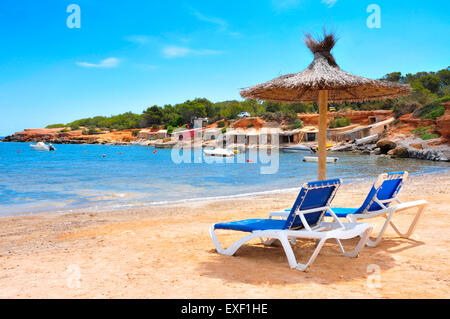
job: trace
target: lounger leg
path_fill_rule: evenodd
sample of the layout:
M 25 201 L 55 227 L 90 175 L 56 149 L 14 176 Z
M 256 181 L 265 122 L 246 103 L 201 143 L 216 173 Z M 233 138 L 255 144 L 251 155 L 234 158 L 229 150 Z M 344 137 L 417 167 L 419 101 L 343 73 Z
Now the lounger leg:
M 210 229 L 210 234 L 212 238 L 214 244 L 218 253 L 231 256 L 232 255 L 245 243 L 250 240 L 259 236 L 253 233 L 246 236 L 235 242 L 226 249 L 223 249 L 215 233 L 214 225 Z
M 336 238 L 336 240 L 339 246 L 341 251 L 342 251 L 343 254 L 345 254 L 345 251 L 343 246 L 340 240 Z
M 425 206 L 426 205 L 420 205 L 422 206 L 418 206 L 418 211 L 413 220 L 408 230 L 405 234 L 401 233 L 392 221 L 391 220 L 390 224 L 392 227 L 400 237 L 404 238 L 408 238 L 412 235 L 414 231 L 418 221 L 423 213 Z
M 313 253 L 306 264 L 297 263 L 297 261 L 294 254 L 291 246 L 290 245 L 288 238 L 284 236 L 282 236 L 279 238 L 288 259 L 289 264 L 291 268 L 294 268 L 301 271 L 306 271 L 308 268 L 314 261 L 321 249 L 326 240 L 325 238 L 320 240 L 315 249 Z
M 376 240 L 368 240 L 367 243 L 368 246 L 374 247 L 378 244 L 386 229 L 388 225 L 391 225 L 394 230 L 400 237 L 404 238 L 408 238 L 412 235 L 419 220 L 424 211 L 425 207 L 428 202 L 421 200 L 420 201 L 401 204 L 397 206 L 405 205 L 396 210 L 396 207 L 389 208 L 390 212 L 385 216 L 386 220 Z M 417 206 L 418 210 L 412 222 L 409 227 L 408 231 L 405 233 L 401 233 L 395 224 L 391 220 L 394 212 L 412 208 Z M 357 222 L 358 216 L 350 214 L 349 213 L 346 217 L 349 222 Z
M 377 245 L 381 239 L 386 229 L 389 224 L 393 214 L 394 214 L 395 210 L 391 210 L 391 211 L 386 217 L 385 216 L 386 220 L 380 231 L 378 236 L 376 240 L 374 241 L 370 239 L 367 240 L 367 245 L 371 247 L 373 247 L 377 246 Z
M 371 240 L 369 237 L 367 240 L 366 246 L 373 247 L 377 246 L 383 235 L 387 227 L 390 223 L 390 221 L 394 212 L 394 210 L 390 210 L 392 211 L 386 216 L 385 215 L 386 220 L 380 231 L 378 237 L 377 236 L 376 240 Z M 348 222 L 357 222 L 358 218 L 354 215 L 353 215 L 350 214 L 345 217 L 350 221 Z
M 287 237 L 285 236 L 281 236 L 279 239 L 281 243 L 287 257 L 289 264 L 291 268 L 296 268 L 297 264 L 297 262 L 291 246 L 289 241 Z
M 364 233 L 360 235 L 360 239 L 357 245 L 353 251 L 354 252 L 349 253 L 345 252 L 345 251 L 341 243 L 340 244 L 340 240 L 336 239 L 338 242 L 341 248 L 341 250 L 344 256 L 353 258 L 354 257 L 358 257 L 359 253 L 359 252 L 364 246 L 367 242 L 369 238 L 371 232 L 373 228 L 371 227 L 364 232 Z

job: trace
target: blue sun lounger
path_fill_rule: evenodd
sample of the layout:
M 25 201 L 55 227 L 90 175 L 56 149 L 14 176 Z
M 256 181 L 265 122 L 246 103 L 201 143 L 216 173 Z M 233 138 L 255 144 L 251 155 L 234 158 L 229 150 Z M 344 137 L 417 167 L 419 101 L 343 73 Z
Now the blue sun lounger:
M 337 217 L 344 217 L 351 222 L 355 222 L 359 219 L 373 218 L 379 216 L 384 216 L 386 220 L 380 231 L 378 237 L 373 241 L 369 239 L 366 244 L 373 247 L 377 245 L 381 239 L 389 223 L 397 234 L 403 238 L 409 238 L 413 233 L 418 221 L 422 214 L 427 203 L 425 200 L 420 200 L 411 202 L 403 203 L 397 198 L 399 192 L 408 175 L 407 171 L 400 171 L 381 174 L 373 185 L 361 207 L 357 208 L 351 208 L 333 207 L 332 210 Z M 403 234 L 399 230 L 391 220 L 394 213 L 408 209 L 417 207 L 418 211 L 407 232 Z M 287 218 L 289 209 L 282 212 L 271 212 L 270 218 L 277 216 Z M 328 213 L 325 216 L 334 216 Z M 394 202 L 398 203 L 395 205 L 390 205 Z
M 286 254 L 290 267 L 305 271 L 314 261 L 326 240 L 333 239 L 337 241 L 344 256 L 351 257 L 356 257 L 367 241 L 372 228 L 368 223 L 342 223 L 329 207 L 341 182 L 340 178 L 326 181 L 311 182 L 303 185 L 294 204 L 285 220 L 267 219 L 251 219 L 214 224 L 210 229 L 210 234 L 218 253 L 226 255 L 232 255 L 245 243 L 255 238 L 267 238 L 263 243 L 270 246 L 274 241 L 279 240 Z M 313 239 L 317 241 L 316 248 L 306 264 L 297 263 L 290 241 L 294 243 L 296 238 Z M 217 229 L 239 231 L 251 233 L 234 243 L 227 249 L 222 248 L 216 234 Z M 359 237 L 361 238 L 353 252 L 347 253 L 341 244 L 341 240 Z M 323 222 L 324 212 L 328 212 L 335 218 L 335 222 Z

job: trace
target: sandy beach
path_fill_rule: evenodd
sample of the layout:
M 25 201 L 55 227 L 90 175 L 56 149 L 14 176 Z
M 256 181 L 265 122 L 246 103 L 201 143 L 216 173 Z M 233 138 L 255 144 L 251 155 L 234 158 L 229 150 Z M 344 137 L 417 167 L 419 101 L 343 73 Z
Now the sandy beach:
M 218 255 L 207 231 L 212 223 L 250 218 L 266 218 L 268 213 L 291 205 L 297 194 L 293 192 L 210 202 L 199 202 L 180 205 L 95 213 L 76 213 L 60 215 L 44 215 L 5 217 L 0 219 L 0 298 L 450 298 L 449 244 L 450 232 L 449 201 L 450 170 L 437 174 L 410 176 L 399 197 L 404 201 L 426 199 L 429 203 L 412 239 L 398 238 L 393 230 L 388 228 L 384 240 L 375 248 L 365 247 L 358 258 L 342 258 L 336 242 L 328 242 L 307 273 L 290 269 L 281 247 L 265 247 L 256 240 L 244 246 L 233 257 Z M 370 187 L 371 181 L 342 185 L 332 206 L 359 207 Z M 300 241 L 295 247 L 296 258 L 302 261 L 311 254 L 314 244 L 310 241 Z M 398 213 L 394 220 L 404 230 L 415 215 L 415 210 Z M 223 231 L 218 234 L 223 242 L 230 243 L 244 233 Z M 370 220 L 377 233 L 383 221 L 383 217 Z M 356 241 L 349 241 L 348 246 L 353 245 Z

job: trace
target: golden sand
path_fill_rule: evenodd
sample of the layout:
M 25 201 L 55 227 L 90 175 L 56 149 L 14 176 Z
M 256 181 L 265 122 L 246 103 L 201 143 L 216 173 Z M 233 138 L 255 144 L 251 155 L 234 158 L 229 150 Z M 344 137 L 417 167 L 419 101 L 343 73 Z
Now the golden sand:
M 410 176 L 399 197 L 404 201 L 426 199 L 429 203 L 412 239 L 399 239 L 391 228 L 387 230 L 384 240 L 375 248 L 365 247 L 358 258 L 342 257 L 335 241 L 327 243 L 307 273 L 290 269 L 283 251 L 280 247 L 264 247 L 256 240 L 242 247 L 233 258 L 216 253 L 207 229 L 214 223 L 249 218 L 266 218 L 268 212 L 288 207 L 297 196 L 294 192 L 220 201 L 97 213 L 77 213 L 61 215 L 40 215 L 0 218 L 0 298 L 253 298 L 450 298 L 449 241 L 450 237 L 449 192 L 450 170 L 443 174 L 434 174 L 423 176 Z M 363 183 L 342 185 L 333 203 L 334 206 L 356 207 L 361 204 L 371 185 L 368 181 Z M 298 260 L 303 261 L 313 252 L 313 242 L 300 240 L 294 249 Z M 393 220 L 401 227 L 407 228 L 416 211 L 412 210 L 399 213 Z M 245 233 L 224 231 L 219 233 L 220 240 L 230 243 Z M 377 232 L 384 219 L 376 218 L 369 221 Z M 356 244 L 356 240 L 350 240 L 348 245 Z

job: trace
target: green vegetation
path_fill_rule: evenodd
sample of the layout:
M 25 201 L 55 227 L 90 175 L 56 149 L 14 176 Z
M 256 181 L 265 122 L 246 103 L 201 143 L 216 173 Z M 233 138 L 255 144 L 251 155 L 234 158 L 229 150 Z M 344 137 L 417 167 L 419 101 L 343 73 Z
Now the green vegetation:
M 338 117 L 331 121 L 330 120 L 329 128 L 335 128 L 344 127 L 350 125 L 351 121 L 349 118 L 343 117 Z
M 91 126 L 88 129 L 86 134 L 91 135 L 98 134 L 102 131 L 101 130 L 95 127 Z
M 413 90 L 412 94 L 408 96 L 389 101 L 384 104 L 395 111 L 396 118 L 413 111 L 413 117 L 425 119 L 435 119 L 443 114 L 445 110 L 440 104 L 450 101 L 450 90 L 449 86 L 450 78 L 450 71 L 448 67 L 437 72 L 419 72 L 415 74 L 406 74 L 404 77 L 400 72 L 396 72 L 388 74 L 382 79 L 402 83 L 409 83 Z
M 169 125 L 167 128 L 167 133 L 168 135 L 172 134 L 175 128 Z
M 295 103 L 289 104 L 269 102 L 259 102 L 252 100 L 241 101 L 233 100 L 214 103 L 205 98 L 198 98 L 178 104 L 161 106 L 154 105 L 147 108 L 140 114 L 129 112 L 108 117 L 99 116 L 77 120 L 67 124 L 54 124 L 46 127 L 69 127 L 73 130 L 79 129 L 88 130 L 94 132 L 91 128 L 99 128 L 106 130 L 138 129 L 146 127 L 165 127 L 166 129 L 178 127 L 192 127 L 195 119 L 200 118 L 208 118 L 208 124 L 219 120 L 218 127 L 222 128 L 226 126 L 224 121 L 237 119 L 237 115 L 242 112 L 248 112 L 253 116 L 258 116 L 268 121 L 274 121 L 290 128 L 297 128 L 303 125 L 299 122 L 296 114 L 318 112 L 317 103 Z M 348 110 L 373 110 L 380 109 L 393 110 L 397 118 L 407 113 L 413 112 L 413 116 L 425 119 L 435 119 L 443 114 L 444 110 L 441 104 L 446 101 L 450 101 L 450 71 L 449 67 L 435 72 L 421 72 L 403 75 L 399 72 L 393 72 L 384 76 L 381 80 L 403 83 L 409 83 L 414 91 L 408 96 L 390 100 L 371 101 L 359 103 L 355 103 L 330 104 L 330 108 L 335 108 L 337 112 Z M 339 127 L 348 125 L 347 120 L 343 119 L 337 119 L 329 127 Z
M 417 117 L 421 117 L 423 119 L 431 119 L 435 120 L 436 118 L 441 116 L 445 113 L 445 109 L 441 104 L 445 102 L 449 102 L 450 100 L 450 96 L 445 96 L 443 97 L 438 99 L 425 105 L 422 107 L 414 111 L 413 115 Z
M 52 125 L 48 125 L 44 128 L 50 129 L 55 128 L 62 128 L 66 126 L 63 124 L 53 124 Z
M 432 139 L 439 137 L 439 135 L 430 133 L 429 132 L 432 128 L 431 126 L 427 127 L 420 126 L 413 130 L 413 133 L 418 136 L 423 140 L 427 140 Z
M 288 129 L 292 130 L 302 128 L 303 126 L 303 122 L 299 119 L 298 118 L 290 124 L 288 125 Z
M 78 120 L 67 124 L 66 126 L 70 126 L 73 130 L 80 127 L 97 128 L 105 128 L 113 130 L 118 130 L 138 128 L 142 127 L 140 124 L 142 119 L 142 115 L 135 114 L 131 112 L 109 117 L 99 116 Z
M 440 136 L 436 134 L 424 133 L 426 134 L 422 134 L 421 137 L 423 140 L 427 140 L 437 138 Z

